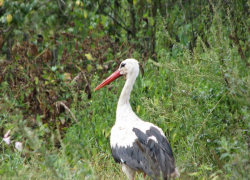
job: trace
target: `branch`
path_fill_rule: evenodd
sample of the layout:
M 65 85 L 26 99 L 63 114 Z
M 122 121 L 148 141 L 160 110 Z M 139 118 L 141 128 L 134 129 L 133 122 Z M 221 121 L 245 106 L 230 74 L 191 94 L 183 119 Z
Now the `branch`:
M 1 45 L 3 46 L 1 47 L 3 47 L 5 43 L 8 39 L 11 34 L 12 31 L 14 30 L 15 24 L 13 24 L 6 30 L 2 30 L 4 29 L 0 28 L 0 35 L 4 34 L 2 33 L 7 33 L 7 34 L 4 39 Z M 1 52 L 1 48 L 0 50 Z
M 122 19 L 118 14 L 117 12 L 116 14 L 116 10 L 115 12 L 114 7 L 113 9 L 111 5 L 110 7 L 120 20 L 124 25 L 125 25 L 125 24 Z
M 62 0 L 60 1 L 65 5 L 66 5 L 64 1 Z
M 100 4 L 98 10 L 103 14 L 111 18 L 111 19 L 117 23 L 117 25 L 118 25 L 124 29 L 131 34 L 133 32 L 131 30 L 124 26 L 120 23 L 117 21 L 119 20 L 117 20 L 113 17 L 107 13 L 102 10 L 101 11 Z M 99 5 L 99 2 L 98 3 Z
M 132 31 L 126 27 L 125 27 L 118 22 L 115 18 L 108 14 L 103 11 L 101 11 L 103 14 L 108 16 L 113 20 L 121 27 L 127 31 L 127 32 L 132 33 Z
M 1 28 L 0 29 L 0 35 L 4 33 L 6 33 L 11 30 L 11 29 L 14 25 L 13 23 L 8 29 L 4 30 Z
M 60 10 L 64 16 L 68 16 L 68 15 L 64 13 L 61 7 L 60 2 L 59 0 L 58 1 L 58 6 Z M 61 0 L 61 2 L 65 5 L 64 1 Z
M 61 104 L 71 115 L 77 124 L 80 125 L 78 120 L 76 118 L 73 113 L 63 102 L 59 102 L 59 104 Z M 58 106 L 58 103 L 56 103 L 56 106 Z
M 229 35 L 229 38 L 233 40 L 234 42 L 238 47 L 238 53 L 240 54 L 241 58 L 241 59 L 245 61 L 247 67 L 249 67 L 250 65 L 247 60 L 242 48 L 240 43 L 240 39 L 237 34 L 238 29 L 237 28 L 236 26 L 234 33 L 233 31 L 233 34 L 235 35 Z

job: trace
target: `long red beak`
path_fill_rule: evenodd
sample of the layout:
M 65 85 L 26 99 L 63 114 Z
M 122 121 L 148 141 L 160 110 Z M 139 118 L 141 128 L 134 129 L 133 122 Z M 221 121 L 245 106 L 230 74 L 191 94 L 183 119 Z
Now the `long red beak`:
M 121 75 L 119 70 L 117 70 L 112 74 L 105 80 L 94 89 L 94 91 L 95 91 L 107 85 L 113 81 L 121 76 L 123 75 Z

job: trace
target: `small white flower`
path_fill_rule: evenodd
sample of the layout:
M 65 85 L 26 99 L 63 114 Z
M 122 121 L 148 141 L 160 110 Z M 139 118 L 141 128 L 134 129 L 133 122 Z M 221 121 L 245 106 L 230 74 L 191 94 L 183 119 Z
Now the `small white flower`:
M 10 129 L 8 132 L 4 134 L 3 141 L 8 145 L 11 143 L 9 133 L 10 135 Z
M 23 149 L 22 143 L 20 142 L 15 142 L 15 147 L 17 150 L 21 152 Z
M 3 138 L 3 140 L 8 146 L 11 142 L 10 139 L 10 135 L 9 137 Z
M 4 138 L 5 138 L 9 137 L 10 131 L 9 129 L 7 133 L 5 133 Z

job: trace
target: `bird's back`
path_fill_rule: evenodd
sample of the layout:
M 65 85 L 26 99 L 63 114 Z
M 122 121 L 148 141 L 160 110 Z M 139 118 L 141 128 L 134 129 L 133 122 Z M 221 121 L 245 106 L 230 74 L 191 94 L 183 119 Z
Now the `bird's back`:
M 126 124 L 117 124 L 112 128 L 111 133 L 111 144 L 112 154 L 114 158 L 117 163 L 124 163 L 132 169 L 136 171 L 143 171 L 149 176 L 154 179 L 158 179 L 162 178 L 167 179 L 175 172 L 175 163 L 171 147 L 169 143 L 161 129 L 151 123 L 142 121 L 137 121 L 137 122 Z

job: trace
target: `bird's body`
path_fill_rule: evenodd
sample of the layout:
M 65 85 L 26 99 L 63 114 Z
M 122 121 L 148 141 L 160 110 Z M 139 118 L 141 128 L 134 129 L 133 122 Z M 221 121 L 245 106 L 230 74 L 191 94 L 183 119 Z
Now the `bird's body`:
M 175 163 L 171 147 L 162 130 L 162 129 L 149 122 L 142 121 L 133 111 L 129 103 L 129 100 L 133 85 L 139 73 L 139 68 L 138 61 L 131 59 L 127 59 L 121 63 L 120 68 L 94 90 L 98 90 L 115 79 L 122 75 L 126 75 L 126 82 L 120 96 L 117 107 L 116 116 L 116 122 L 111 131 L 110 143 L 112 152 L 115 162 L 121 163 L 123 172 L 126 174 L 129 179 L 133 180 L 134 178 L 135 172 L 141 172 L 156 180 L 161 179 L 169 179 L 172 177 L 178 177 L 179 174 L 175 166 Z

